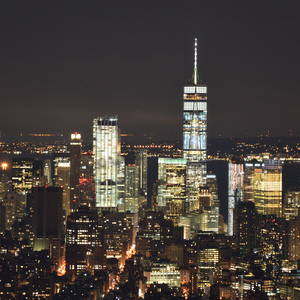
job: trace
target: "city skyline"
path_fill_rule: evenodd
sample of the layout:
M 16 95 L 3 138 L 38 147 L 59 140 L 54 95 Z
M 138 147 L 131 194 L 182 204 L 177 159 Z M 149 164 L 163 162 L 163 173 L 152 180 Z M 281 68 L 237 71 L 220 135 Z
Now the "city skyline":
M 294 135 L 299 135 L 297 110 L 300 91 L 295 79 L 299 77 L 298 51 L 300 44 L 297 28 L 299 23 L 297 12 L 300 4 L 293 2 L 270 1 L 258 2 L 217 1 L 213 3 L 193 1 L 188 5 L 179 1 L 152 3 L 135 1 L 106 3 L 93 1 L 83 6 L 81 2 L 36 2 L 24 3 L 18 1 L 0 4 L 1 29 L 0 37 L 3 42 L 0 57 L 0 74 L 2 113 L 0 127 L 5 139 L 12 140 L 21 133 L 62 133 L 67 137 L 69 132 L 79 131 L 85 140 L 92 140 L 92 119 L 100 115 L 118 115 L 121 132 L 140 136 L 145 133 L 157 140 L 182 140 L 182 88 L 193 75 L 193 40 L 198 37 L 198 66 L 200 78 L 210 87 L 208 109 L 208 137 L 253 135 L 269 133 L 274 136 L 288 135 L 291 129 Z

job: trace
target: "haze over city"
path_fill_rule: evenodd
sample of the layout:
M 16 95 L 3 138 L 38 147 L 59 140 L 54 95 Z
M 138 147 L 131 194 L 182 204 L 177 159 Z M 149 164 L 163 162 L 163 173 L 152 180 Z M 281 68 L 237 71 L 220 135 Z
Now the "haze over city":
M 143 134 L 153 134 L 153 139 L 168 140 L 182 139 L 182 87 L 193 75 L 193 39 L 198 37 L 198 64 L 199 76 L 208 86 L 208 136 L 252 136 L 269 133 L 274 136 L 296 135 L 300 134 L 298 117 L 300 89 L 297 81 L 299 77 L 299 2 L 293 1 L 96 1 L 83 2 L 79 1 L 1 1 L 0 6 L 1 47 L 0 52 L 0 85 L 1 113 L 0 129 L 5 140 L 13 140 L 19 138 L 20 133 L 61 133 L 68 137 L 70 132 L 80 131 L 84 139 L 91 140 L 92 132 L 92 119 L 97 116 L 118 115 L 121 132 L 134 134 L 137 138 Z

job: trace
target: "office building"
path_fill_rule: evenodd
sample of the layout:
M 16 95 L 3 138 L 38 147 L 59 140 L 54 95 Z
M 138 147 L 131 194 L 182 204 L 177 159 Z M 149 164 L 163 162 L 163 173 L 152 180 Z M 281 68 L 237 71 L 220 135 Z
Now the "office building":
M 206 292 L 213 283 L 214 274 L 217 270 L 216 266 L 219 262 L 219 245 L 217 242 L 213 242 L 201 241 L 198 247 L 197 253 L 198 275 L 198 282 L 197 287 Z
M 94 119 L 93 128 L 93 141 L 94 163 L 94 174 L 96 198 L 96 208 L 99 210 L 108 210 L 115 211 L 117 210 L 118 190 L 118 160 L 120 153 L 119 138 L 118 121 L 117 117 L 98 117 Z
M 117 210 L 120 212 L 125 212 L 125 156 L 121 154 L 118 156 L 117 165 L 117 179 L 118 177 L 117 184 Z
M 164 252 L 165 246 L 170 245 L 173 241 L 173 235 L 174 229 L 173 222 L 164 218 L 164 214 L 161 212 L 147 212 L 144 218 L 139 220 L 139 231 L 136 238 L 136 248 L 137 253 L 140 253 L 145 256 L 147 252 L 156 255 Z
M 199 78 L 197 67 L 197 39 L 195 39 L 194 71 L 192 80 L 188 84 L 184 86 L 183 103 L 183 157 L 187 160 L 186 179 L 187 198 L 189 206 L 189 211 L 192 211 L 196 209 L 199 188 L 206 183 L 207 134 L 207 85 L 202 83 L 202 82 Z
M 148 162 L 147 155 L 147 150 L 143 149 L 136 151 L 136 159 L 135 163 L 137 167 L 138 165 L 139 171 L 139 194 L 145 196 L 147 195 L 147 166 Z
M 207 231 L 214 232 L 218 233 L 219 229 L 219 209 L 217 201 L 212 198 L 216 196 L 212 194 L 212 190 L 208 187 L 204 187 L 200 188 L 199 197 L 199 215 L 198 213 L 194 215 L 194 223 L 198 223 L 199 225 L 198 229 L 203 231 Z
M 244 172 L 243 163 L 240 159 L 236 158 L 232 158 L 232 159 L 228 164 L 228 235 L 232 236 L 232 235 L 236 234 L 236 208 L 237 204 L 243 200 L 243 182 Z
M 257 184 L 255 180 L 257 180 L 257 176 L 254 175 L 257 173 L 261 173 L 262 169 L 263 163 L 256 160 L 252 160 L 250 161 L 246 161 L 244 164 L 244 176 L 243 195 L 244 201 L 249 201 L 254 202 L 254 188 Z
M 237 208 L 237 220 L 236 224 L 237 230 L 237 241 L 241 254 L 247 254 L 253 248 L 257 247 L 257 215 L 254 203 L 250 201 L 245 201 L 247 202 L 242 202 L 238 203 Z
M 147 283 L 148 285 L 153 284 L 168 284 L 169 287 L 175 287 L 179 288 L 180 286 L 180 272 L 177 264 L 170 262 L 164 261 L 160 261 L 158 262 L 153 262 L 151 266 L 150 272 L 145 272 L 145 274 L 147 278 Z
M 80 206 L 77 210 L 69 215 L 67 220 L 66 243 L 66 272 L 69 273 L 78 275 L 82 272 L 88 271 L 92 272 L 95 270 L 100 270 L 105 268 L 106 264 L 106 255 L 105 251 L 103 230 L 98 225 L 98 213 L 86 206 Z
M 133 249 L 135 241 L 137 228 L 138 224 L 137 214 L 120 212 L 115 212 L 111 213 L 105 212 L 99 217 L 99 226 L 103 229 L 104 233 L 104 238 L 106 250 L 106 255 L 107 259 L 116 258 L 119 266 L 124 265 L 127 253 L 131 249 Z
M 133 164 L 131 165 L 126 165 L 125 168 L 125 211 L 129 211 L 132 213 L 137 213 L 139 208 L 138 206 L 139 196 L 139 168 L 137 165 Z
M 70 200 L 71 210 L 74 211 L 79 205 L 79 181 L 80 177 L 81 155 L 81 136 L 79 133 L 75 132 L 74 134 L 71 134 L 70 151 Z
M 26 193 L 31 191 L 32 187 L 37 185 L 41 185 L 43 172 L 43 165 L 42 161 L 35 160 L 34 158 L 27 158 L 12 158 L 12 187 L 14 192 L 21 193 Z
M 179 221 L 179 217 L 186 213 L 186 193 L 185 189 L 186 175 L 186 159 L 182 159 L 178 158 L 175 159 L 171 158 L 159 158 L 158 161 L 158 210 L 164 212 L 167 218 L 173 221 L 174 225 L 178 225 Z
M 282 217 L 282 165 L 280 160 L 264 160 L 263 164 L 262 169 L 256 169 L 255 172 L 254 202 L 258 213 L 264 215 L 275 215 L 278 217 Z
M 63 212 L 66 218 L 70 213 L 71 212 L 70 195 L 70 162 L 58 162 L 57 169 L 57 175 L 55 179 L 57 187 L 61 187 L 63 190 Z
M 285 194 L 284 197 L 283 214 L 283 218 L 286 220 L 290 220 L 296 218 L 298 215 L 299 217 L 300 199 L 300 192 L 299 187 L 297 188 L 289 188 Z
M 34 251 L 49 250 L 50 258 L 58 268 L 62 265 L 64 257 L 63 245 L 64 239 L 63 223 L 62 200 L 63 189 L 59 187 L 33 187 L 33 194 L 34 209 L 33 216 L 33 237 L 34 235 L 33 247 Z
M 90 151 L 82 153 L 81 158 L 81 168 L 80 172 L 79 189 L 79 195 L 80 200 L 79 201 L 81 205 L 85 205 L 91 208 L 95 208 L 95 200 L 94 179 L 93 169 L 94 161 L 94 157 L 92 151 Z

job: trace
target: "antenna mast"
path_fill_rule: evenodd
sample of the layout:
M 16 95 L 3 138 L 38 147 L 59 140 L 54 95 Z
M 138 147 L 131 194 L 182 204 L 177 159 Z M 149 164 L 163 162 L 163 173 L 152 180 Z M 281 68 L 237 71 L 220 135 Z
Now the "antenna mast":
M 197 38 L 195 38 L 194 49 L 194 83 L 196 86 L 198 77 L 197 66 Z

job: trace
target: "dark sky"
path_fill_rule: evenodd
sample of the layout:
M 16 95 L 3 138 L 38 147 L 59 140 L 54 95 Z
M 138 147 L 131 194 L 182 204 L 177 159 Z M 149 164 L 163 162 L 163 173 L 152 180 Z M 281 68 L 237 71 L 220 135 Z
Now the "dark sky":
M 182 139 L 182 86 L 191 78 L 193 70 L 193 38 L 198 37 L 198 57 L 199 75 L 208 86 L 208 133 L 210 137 L 218 135 L 235 136 L 265 134 L 269 129 L 271 135 L 287 135 L 291 129 L 294 135 L 300 135 L 300 60 L 300 0 L 270 1 L 265 0 L 233 1 L 228 0 L 154 1 L 93 1 L 0 1 L 0 91 L 1 107 L 0 130 L 10 139 L 21 133 L 69 133 L 75 131 L 81 132 L 85 140 L 92 137 L 92 120 L 94 116 L 117 115 L 122 133 L 153 133 L 155 139 Z

